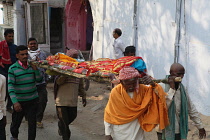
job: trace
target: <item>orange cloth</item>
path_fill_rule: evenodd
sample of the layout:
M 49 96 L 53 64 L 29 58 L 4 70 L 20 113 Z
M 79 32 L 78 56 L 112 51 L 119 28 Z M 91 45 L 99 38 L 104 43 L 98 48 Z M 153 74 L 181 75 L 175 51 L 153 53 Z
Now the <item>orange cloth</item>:
M 168 115 L 167 110 L 165 98 L 166 94 L 163 90 L 161 86 L 157 84 L 156 85 L 155 89 L 153 89 L 150 85 L 150 87 L 140 84 L 139 87 L 139 91 L 137 94 L 135 91 L 132 100 L 121 84 L 119 84 L 112 90 L 110 95 L 109 100 L 105 109 L 104 120 L 109 123 L 112 124 L 116 125 L 120 125 L 128 123 L 136 119 L 138 119 L 141 127 L 143 130 L 148 132 L 153 130 L 152 129 L 158 124 L 160 125 L 160 129 L 164 129 L 169 123 Z M 155 93 L 157 91 L 158 95 Z
M 59 53 L 58 52 L 59 59 L 60 61 L 67 62 L 77 62 L 76 59 L 70 57 L 66 55 Z

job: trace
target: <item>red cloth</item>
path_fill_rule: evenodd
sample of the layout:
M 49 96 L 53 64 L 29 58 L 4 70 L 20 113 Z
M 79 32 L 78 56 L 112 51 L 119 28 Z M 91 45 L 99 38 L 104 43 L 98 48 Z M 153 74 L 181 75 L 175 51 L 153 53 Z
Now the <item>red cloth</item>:
M 119 80 L 125 80 L 134 78 L 139 77 L 139 72 L 133 67 L 126 66 L 120 70 L 119 73 Z M 139 89 L 139 81 L 140 80 L 136 79 L 136 82 L 135 89 L 137 93 Z
M 126 66 L 131 66 L 137 59 L 141 59 L 144 60 L 140 57 L 132 56 L 124 56 L 126 57 L 122 57 L 118 59 L 115 60 L 118 60 L 114 63 L 113 67 L 113 70 L 112 71 L 116 73 L 120 73 L 119 72 L 122 68 Z
M 119 79 L 122 80 L 133 79 L 131 78 L 139 77 L 139 73 L 136 69 L 132 67 L 127 66 L 123 68 L 119 71 Z
M 4 41 L 1 41 L 0 44 L 0 55 L 2 58 L 1 57 L 0 62 L 2 62 L 4 64 L 11 64 L 12 62 L 11 61 L 9 48 L 7 43 L 4 39 Z

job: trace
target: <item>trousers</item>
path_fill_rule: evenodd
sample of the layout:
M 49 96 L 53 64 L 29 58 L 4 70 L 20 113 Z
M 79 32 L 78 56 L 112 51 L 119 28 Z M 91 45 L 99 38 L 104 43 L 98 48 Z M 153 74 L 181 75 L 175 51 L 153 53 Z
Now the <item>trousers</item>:
M 37 122 L 41 122 L 43 118 L 45 109 L 46 109 L 46 107 L 48 99 L 47 95 L 48 93 L 46 89 L 46 84 L 39 84 L 41 85 L 37 85 L 37 90 L 39 97 L 38 107 L 37 112 Z
M 4 116 L 0 121 L 0 140 L 6 140 L 6 133 L 5 129 L 6 125 L 6 116 Z
M 179 134 L 175 134 L 175 140 L 181 140 L 181 135 Z M 158 140 L 162 140 L 162 133 L 157 132 Z
M 30 101 L 18 102 L 21 104 L 22 110 L 21 112 L 17 112 L 14 110 L 13 109 L 12 118 L 12 122 L 10 127 L 10 131 L 12 135 L 13 138 L 18 138 L 19 130 L 19 128 L 21 124 L 22 120 L 24 116 L 27 118 L 28 122 L 28 140 L 35 140 L 36 136 L 36 115 L 33 114 L 36 114 L 38 106 L 38 98 L 35 99 Z
M 63 140 L 69 140 L 71 135 L 71 132 L 69 128 L 70 123 L 72 123 L 75 119 L 77 116 L 77 107 L 73 107 L 61 106 L 56 106 L 56 110 L 58 118 L 59 119 L 58 124 L 59 130 L 62 136 Z

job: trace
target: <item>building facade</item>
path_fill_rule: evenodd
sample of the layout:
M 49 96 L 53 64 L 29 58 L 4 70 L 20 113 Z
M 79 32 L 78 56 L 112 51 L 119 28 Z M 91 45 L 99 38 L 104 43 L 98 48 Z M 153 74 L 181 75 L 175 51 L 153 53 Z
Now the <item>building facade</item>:
M 149 74 L 158 79 L 163 78 L 169 73 L 170 65 L 175 62 L 183 64 L 186 69 L 185 77 L 183 81 L 190 96 L 199 111 L 205 115 L 210 115 L 210 110 L 207 109 L 210 107 L 210 85 L 210 65 L 207 63 L 210 58 L 210 42 L 209 38 L 210 34 L 210 21 L 209 10 L 210 0 L 178 0 L 174 1 L 160 0 L 59 0 L 59 2 L 55 0 L 49 0 L 47 4 L 48 25 L 43 17 L 40 19 L 44 26 L 40 26 L 37 34 L 45 34 L 47 42 L 47 47 L 43 47 L 54 53 L 60 51 L 65 51 L 66 48 L 73 48 L 85 51 L 90 49 L 90 42 L 93 50 L 93 59 L 102 58 L 113 58 L 113 45 L 114 39 L 111 34 L 115 28 L 121 28 L 123 32 L 122 36 L 123 40 L 126 45 L 134 45 L 137 50 L 136 54 L 144 59 L 147 65 Z M 14 1 L 14 28 L 16 32 L 15 37 L 16 44 L 26 43 L 28 30 L 29 25 L 25 25 L 24 8 L 23 0 L 18 1 Z M 47 1 L 35 0 L 33 2 L 42 3 Z M 38 27 L 34 26 L 33 33 Z

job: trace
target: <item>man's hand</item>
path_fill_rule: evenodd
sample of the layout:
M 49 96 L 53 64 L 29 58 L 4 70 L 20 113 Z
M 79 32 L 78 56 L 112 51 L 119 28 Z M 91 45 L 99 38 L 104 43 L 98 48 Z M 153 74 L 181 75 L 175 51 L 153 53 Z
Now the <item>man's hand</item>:
M 18 102 L 14 104 L 14 110 L 17 112 L 21 112 L 22 110 L 22 108 L 19 102 Z
M 84 108 L 85 107 L 87 103 L 86 98 L 82 98 L 82 103 Z
M 151 85 L 154 87 L 155 85 L 155 83 L 153 82 L 151 77 L 146 75 L 147 76 L 142 77 L 142 80 L 143 84 L 148 85 L 150 84 Z
M 30 63 L 30 64 L 33 70 L 38 70 L 37 66 L 35 65 L 31 62 Z
M 200 129 L 199 130 L 199 139 L 205 139 L 206 137 L 206 132 L 204 128 Z
M 110 136 L 112 135 L 106 135 L 105 138 L 105 140 L 112 140 L 114 139 Z
M 3 68 L 5 68 L 3 64 L 1 63 L 3 62 L 0 62 L 0 66 Z
M 170 86 L 170 88 L 175 89 L 175 80 L 176 76 L 169 76 L 168 79 L 168 83 Z

